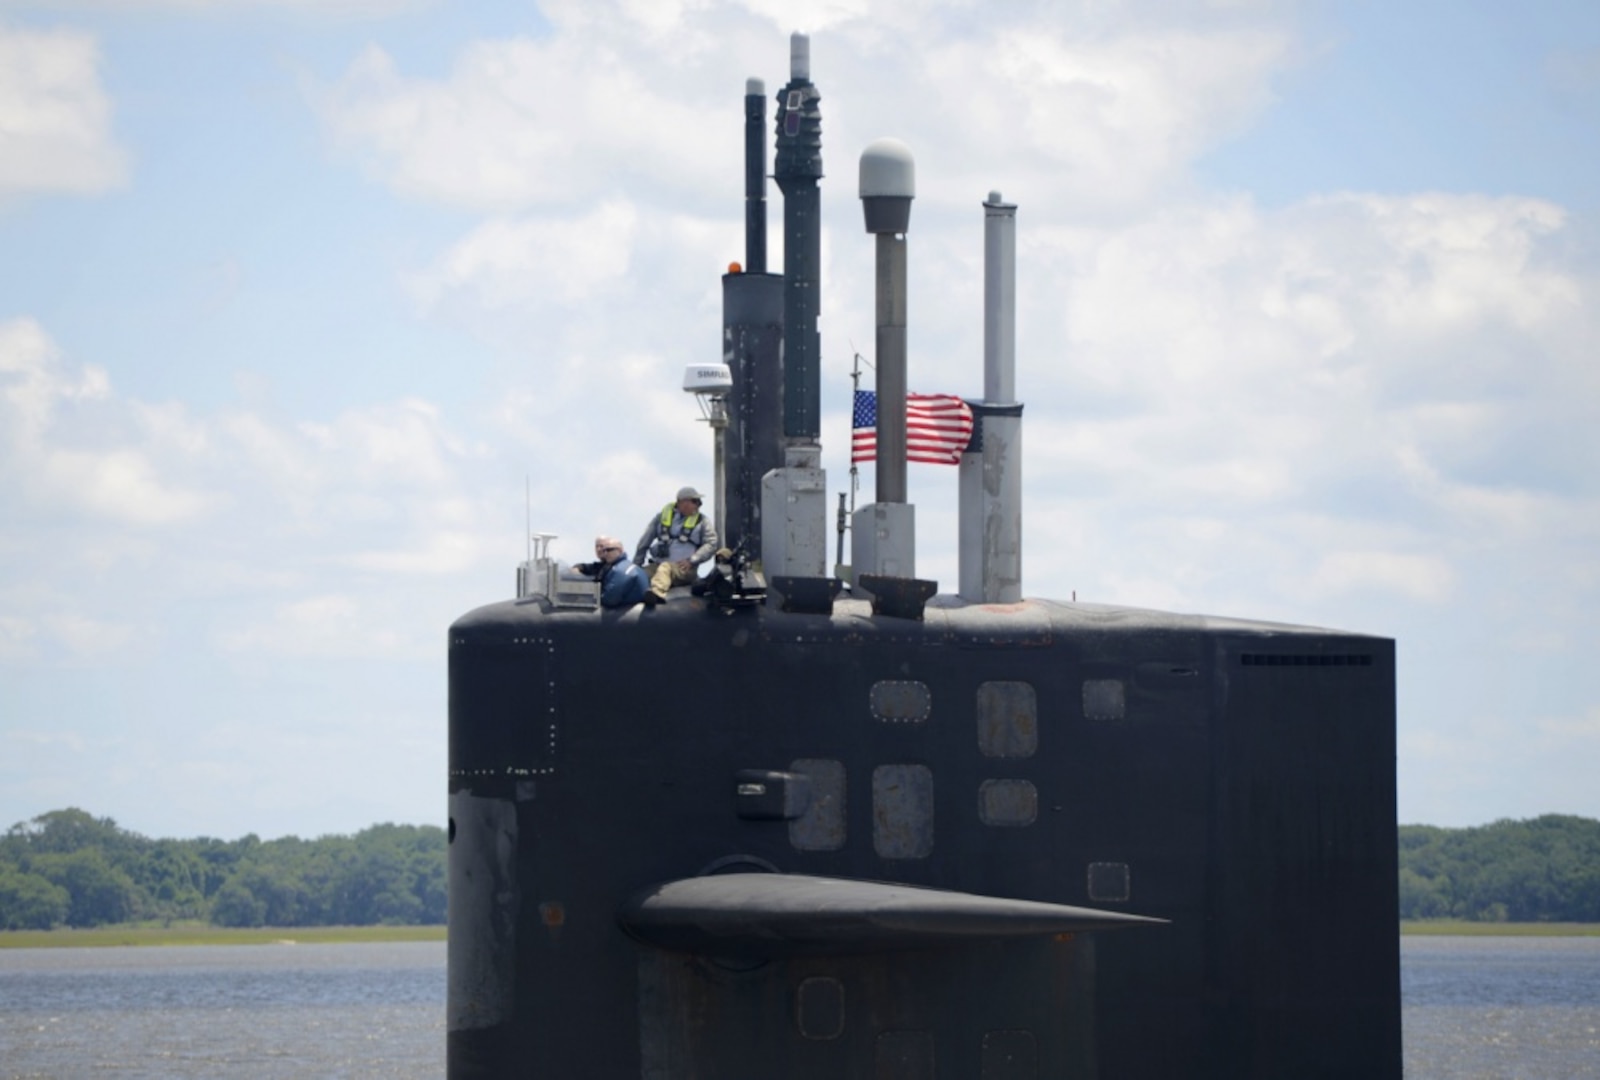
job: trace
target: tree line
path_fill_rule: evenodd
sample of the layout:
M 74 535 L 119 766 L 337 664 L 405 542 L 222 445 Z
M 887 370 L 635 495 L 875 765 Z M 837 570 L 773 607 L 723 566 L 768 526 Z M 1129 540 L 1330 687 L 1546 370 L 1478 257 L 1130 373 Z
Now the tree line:
M 1453 829 L 1410 824 L 1399 828 L 1399 893 L 1402 919 L 1453 918 L 1480 921 L 1553 921 L 1600 922 L 1600 821 L 1573 816 L 1546 815 L 1523 821 L 1503 820 L 1479 827 Z
M 444 923 L 446 915 L 446 834 L 439 827 L 381 824 L 349 836 L 263 841 L 253 834 L 231 842 L 207 837 L 187 840 L 149 839 L 76 808 L 53 811 L 12 827 L 0 839 L 0 929 L 83 927 L 134 921 L 200 920 L 233 927 Z M 1452 829 L 1423 825 L 1399 826 L 1399 916 L 1406 919 L 1455 918 L 1484 921 L 1600 921 L 1600 821 L 1573 816 L 1546 815 L 1525 821 L 1504 820 L 1480 827 Z
M 10 828 L 0 839 L 0 929 L 46 929 L 60 926 L 85 927 L 134 921 L 200 920 L 228 927 L 402 924 L 441 924 L 446 918 L 446 834 L 436 826 L 380 824 L 350 836 L 262 841 L 254 833 L 232 842 L 206 837 L 188 840 L 150 839 L 76 808 L 49 812 Z

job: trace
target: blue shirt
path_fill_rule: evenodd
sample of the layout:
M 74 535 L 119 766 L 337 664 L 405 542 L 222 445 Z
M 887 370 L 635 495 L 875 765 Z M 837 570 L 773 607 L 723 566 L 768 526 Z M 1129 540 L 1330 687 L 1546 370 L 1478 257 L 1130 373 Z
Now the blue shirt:
M 598 577 L 602 587 L 600 603 L 602 607 L 611 608 L 627 607 L 641 601 L 648 588 L 648 582 L 644 573 L 624 553 L 614 562 L 605 567 Z

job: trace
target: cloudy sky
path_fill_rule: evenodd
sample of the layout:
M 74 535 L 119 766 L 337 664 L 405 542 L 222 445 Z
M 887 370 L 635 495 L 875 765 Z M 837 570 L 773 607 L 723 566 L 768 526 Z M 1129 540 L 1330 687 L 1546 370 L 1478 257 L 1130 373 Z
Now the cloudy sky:
M 741 102 L 746 77 L 785 82 L 790 29 L 810 30 L 824 117 L 824 460 L 834 492 L 847 485 L 849 367 L 873 341 L 872 252 L 854 192 L 857 155 L 876 136 L 900 136 L 916 153 L 919 191 L 910 234 L 911 387 L 976 396 L 981 392 L 981 200 L 993 188 L 1019 204 L 1018 396 L 1025 402 L 1026 593 L 1330 626 L 1398 639 L 1400 820 L 1458 826 L 1554 811 L 1600 817 L 1600 689 L 1590 674 L 1600 630 L 1600 5 L 1486 0 L 1380 2 L 576 0 L 452 3 L 423 0 L 0 0 L 0 827 L 73 804 L 151 836 L 323 835 L 383 821 L 442 822 L 445 785 L 445 629 L 457 614 L 510 593 L 527 511 L 569 559 L 600 529 L 632 537 L 679 483 L 710 484 L 710 436 L 679 384 L 684 366 L 720 356 L 719 273 L 742 254 Z M 954 587 L 954 470 L 913 466 L 920 573 Z

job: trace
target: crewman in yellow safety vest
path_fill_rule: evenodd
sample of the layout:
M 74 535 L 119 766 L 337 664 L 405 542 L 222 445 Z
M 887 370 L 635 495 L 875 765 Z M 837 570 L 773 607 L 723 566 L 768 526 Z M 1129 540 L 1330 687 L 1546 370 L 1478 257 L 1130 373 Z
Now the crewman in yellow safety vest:
M 690 485 L 678 491 L 674 502 L 668 503 L 650 522 L 637 545 L 634 560 L 650 576 L 650 588 L 644 598 L 645 603 L 652 606 L 664 602 L 671 586 L 689 584 L 698 579 L 698 566 L 712 558 L 718 546 L 718 538 L 710 519 L 699 511 L 704 497 Z

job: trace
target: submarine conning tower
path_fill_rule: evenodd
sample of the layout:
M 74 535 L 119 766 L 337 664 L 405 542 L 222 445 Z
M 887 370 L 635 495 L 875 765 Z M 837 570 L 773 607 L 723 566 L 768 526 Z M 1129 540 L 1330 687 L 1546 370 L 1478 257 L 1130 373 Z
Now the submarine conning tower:
M 1016 206 L 992 191 L 984 201 L 984 382 L 960 465 L 959 588 L 952 595 L 915 576 L 902 457 L 854 524 L 855 581 L 826 576 L 826 498 L 820 460 L 817 295 L 820 122 L 807 38 L 794 36 L 789 82 L 778 94 L 775 177 L 785 197 L 785 272 L 765 270 L 764 84 L 750 79 L 744 99 L 746 264 L 723 276 L 726 394 L 724 530 L 738 553 L 658 607 L 599 608 L 592 583 L 565 572 L 542 533 L 519 572 L 518 596 L 471 610 L 449 628 L 449 893 L 447 1067 L 451 1080 L 524 1078 L 999 1080 L 1257 1080 L 1401 1077 L 1393 640 L 1359 632 L 1021 596 L 1020 409 L 1014 386 Z M 907 236 L 915 166 L 904 143 L 879 139 L 862 154 L 860 195 L 877 256 L 879 403 L 905 394 Z

